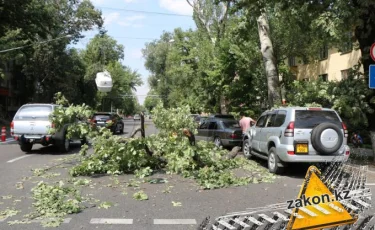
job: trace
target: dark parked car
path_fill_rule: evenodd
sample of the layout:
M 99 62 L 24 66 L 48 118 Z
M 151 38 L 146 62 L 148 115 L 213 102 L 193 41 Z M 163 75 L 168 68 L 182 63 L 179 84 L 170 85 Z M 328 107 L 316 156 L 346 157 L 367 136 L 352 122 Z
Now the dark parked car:
M 122 119 L 119 115 L 115 113 L 105 112 L 98 112 L 97 114 L 96 112 L 91 120 L 91 122 L 94 124 L 98 127 L 106 127 L 111 130 L 114 134 L 118 132 L 121 134 L 123 134 L 124 130 L 124 123 Z
M 199 115 L 195 117 L 195 122 L 197 123 L 198 127 L 209 117 L 205 116 L 203 116 Z
M 242 144 L 242 131 L 239 125 L 238 121 L 231 117 L 226 115 L 222 115 L 222 118 L 216 115 L 210 117 L 203 121 L 203 123 L 199 126 L 198 130 L 198 134 L 196 135 L 196 139 L 199 140 L 212 141 L 218 146 L 228 147 L 241 146 Z

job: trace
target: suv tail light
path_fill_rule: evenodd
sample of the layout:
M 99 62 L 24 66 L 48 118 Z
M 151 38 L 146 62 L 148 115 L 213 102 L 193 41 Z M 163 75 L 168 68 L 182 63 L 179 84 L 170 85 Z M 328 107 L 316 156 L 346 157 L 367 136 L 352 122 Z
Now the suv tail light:
M 234 133 L 233 132 L 230 136 L 230 138 L 235 139 L 240 137 L 238 136 Z
M 290 122 L 285 130 L 284 135 L 286 137 L 293 137 L 294 135 L 294 122 Z
M 14 136 L 14 122 L 12 121 L 10 125 L 11 136 Z
M 346 124 L 343 122 L 342 123 L 342 127 L 344 131 L 344 137 L 347 138 L 348 136 L 348 132 Z

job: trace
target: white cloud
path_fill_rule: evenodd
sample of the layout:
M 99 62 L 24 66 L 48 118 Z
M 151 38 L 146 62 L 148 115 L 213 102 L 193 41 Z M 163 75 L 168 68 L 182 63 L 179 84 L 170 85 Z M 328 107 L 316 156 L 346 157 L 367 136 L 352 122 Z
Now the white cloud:
M 132 3 L 138 1 L 136 0 L 124 0 L 126 4 L 127 3 Z
M 193 14 L 193 10 L 191 6 L 185 1 L 187 0 L 159 0 L 159 3 L 160 7 L 168 10 L 175 13 L 180 14 L 192 15 Z
M 112 13 L 111 13 L 104 15 L 104 25 L 107 26 L 111 24 L 115 23 L 120 26 L 128 27 L 132 27 L 137 28 L 143 27 L 143 25 L 141 22 L 145 17 L 145 16 L 140 14 L 138 15 L 134 15 L 126 17 L 121 17 L 120 13 L 118 12 L 114 12 Z
M 145 18 L 145 16 L 143 15 L 132 15 L 134 16 L 129 16 L 121 19 L 121 20 L 118 21 L 118 25 L 126 27 L 134 27 L 138 28 L 143 26 L 142 23 L 138 22 Z
M 107 1 L 105 0 L 91 0 L 92 4 L 95 5 L 101 5 L 105 2 Z
M 114 13 L 110 13 L 106 15 L 104 15 L 104 25 L 108 25 L 119 20 L 120 16 L 120 13 L 116 12 L 112 12 Z

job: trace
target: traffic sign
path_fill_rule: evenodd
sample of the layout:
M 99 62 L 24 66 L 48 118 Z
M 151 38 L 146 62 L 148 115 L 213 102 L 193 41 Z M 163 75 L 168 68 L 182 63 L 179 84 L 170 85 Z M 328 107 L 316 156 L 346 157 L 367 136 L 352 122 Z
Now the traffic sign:
M 375 89 L 375 65 L 370 65 L 369 68 L 369 88 L 371 89 Z
M 374 62 L 375 60 L 375 43 L 371 46 L 370 51 L 370 55 Z
M 320 171 L 315 166 L 311 166 L 308 171 L 304 182 L 301 188 L 299 196 L 294 202 L 296 207 L 293 212 L 289 221 L 287 229 L 293 230 L 302 229 L 321 229 L 344 225 L 352 224 L 356 222 L 357 219 L 352 217 L 340 202 L 340 199 L 345 199 L 348 194 L 342 195 L 335 191 L 335 196 L 320 179 Z M 306 218 L 301 218 L 303 216 Z M 300 205 L 296 204 L 300 203 Z

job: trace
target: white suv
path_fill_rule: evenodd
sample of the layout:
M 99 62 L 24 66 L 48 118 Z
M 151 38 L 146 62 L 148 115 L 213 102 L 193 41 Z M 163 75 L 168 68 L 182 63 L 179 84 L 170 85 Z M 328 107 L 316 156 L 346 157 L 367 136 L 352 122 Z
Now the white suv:
M 54 124 L 51 123 L 49 119 L 50 116 L 53 112 L 59 105 L 51 104 L 27 104 L 20 107 L 13 119 L 11 123 L 11 134 L 18 142 L 22 151 L 27 152 L 27 153 L 31 151 L 34 144 L 40 144 L 44 146 L 52 145 L 56 145 L 61 152 L 68 152 L 69 150 L 71 140 L 67 138 L 67 129 L 70 124 L 65 124 L 60 130 L 56 130 L 55 134 L 50 134 L 49 131 L 50 128 L 54 128 Z M 86 138 L 74 137 L 74 139 L 80 139 L 82 144 L 86 143 Z
M 346 161 L 351 153 L 347 143 L 348 132 L 346 126 L 342 121 L 338 114 L 335 110 L 323 108 L 286 107 L 280 108 L 265 112 L 261 115 L 256 124 L 248 129 L 244 136 L 243 143 L 243 150 L 246 157 L 256 156 L 268 160 L 268 167 L 270 172 L 275 173 L 281 173 L 287 163 L 300 162 L 314 163 L 319 162 L 334 162 Z

